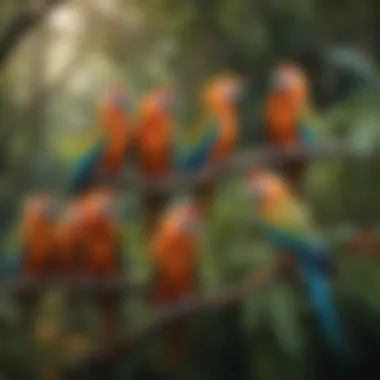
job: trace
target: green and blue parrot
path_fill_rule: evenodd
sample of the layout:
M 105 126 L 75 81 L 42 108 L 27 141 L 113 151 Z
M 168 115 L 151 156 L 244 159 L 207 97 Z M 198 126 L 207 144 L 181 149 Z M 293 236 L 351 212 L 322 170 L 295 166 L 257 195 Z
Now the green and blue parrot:
M 291 253 L 295 259 L 309 294 L 310 300 L 315 311 L 317 319 L 327 341 L 337 354 L 348 354 L 348 346 L 337 313 L 331 291 L 328 278 L 331 259 L 329 249 L 325 241 L 321 238 L 309 212 L 302 204 L 301 200 L 297 198 L 282 177 L 273 172 L 259 169 L 250 174 L 246 181 L 247 188 L 254 202 L 258 227 L 267 241 L 280 251 L 286 253 Z
M 182 145 L 178 144 L 176 155 L 177 167 L 180 172 L 192 172 L 197 171 L 210 164 L 218 163 L 228 157 L 232 152 L 235 147 L 238 136 L 238 126 L 237 103 L 240 97 L 243 84 L 241 78 L 234 75 L 228 75 L 215 78 L 205 84 L 202 93 L 203 106 L 204 110 L 200 121 L 196 126 L 189 131 L 194 135 Z
M 109 92 L 102 100 L 99 107 L 99 114 L 101 123 L 104 130 L 104 136 L 97 141 L 93 146 L 80 157 L 75 165 L 71 182 L 71 193 L 75 194 L 97 184 L 100 175 L 105 176 L 117 174 L 122 168 L 126 158 L 127 149 L 130 142 L 132 133 L 128 121 L 127 108 L 128 110 L 128 100 L 125 92 L 122 88 L 118 87 Z

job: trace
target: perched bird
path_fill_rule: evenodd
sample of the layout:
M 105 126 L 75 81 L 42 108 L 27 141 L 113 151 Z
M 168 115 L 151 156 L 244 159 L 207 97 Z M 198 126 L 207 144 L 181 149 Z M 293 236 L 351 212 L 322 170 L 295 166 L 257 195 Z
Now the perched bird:
M 140 102 L 134 135 L 134 140 L 136 144 L 136 148 L 137 164 L 139 172 L 145 179 L 161 179 L 170 174 L 173 168 L 173 147 L 174 131 L 173 110 L 178 97 L 173 86 L 163 86 L 154 89 L 144 96 Z M 147 232 L 150 234 L 153 230 L 159 214 L 167 199 L 167 195 L 158 191 L 152 191 L 148 189 L 142 194 L 143 210 Z
M 207 166 L 219 164 L 223 163 L 232 153 L 237 143 L 239 132 L 239 124 L 237 107 L 237 103 L 240 98 L 243 86 L 243 82 L 241 78 L 235 75 L 221 76 L 213 79 L 206 83 L 202 89 L 202 98 L 203 112 L 198 123 L 195 127 L 197 134 L 191 138 L 191 141 L 187 141 L 186 146 L 179 146 L 177 155 L 178 167 L 181 172 L 198 172 Z M 215 186 L 215 182 L 212 178 L 201 182 L 197 190 L 199 199 L 209 205 L 213 195 Z M 189 132 L 194 134 L 194 129 Z
M 62 275 L 69 275 L 71 276 L 83 274 L 85 270 L 84 257 L 84 230 L 86 218 L 86 211 L 83 197 L 77 197 L 70 201 L 69 202 L 59 220 L 58 220 L 55 233 L 57 252 L 59 260 L 59 273 Z
M 38 276 L 49 275 L 56 270 L 55 239 L 54 240 L 55 222 L 54 203 L 52 197 L 48 194 L 38 194 L 27 199 L 23 211 L 21 219 L 21 242 L 22 246 L 20 274 L 23 276 Z
M 162 217 L 152 238 L 150 247 L 155 273 L 155 278 L 153 286 L 153 300 L 156 305 L 162 307 L 174 304 L 197 293 L 197 280 L 196 276 L 197 254 L 199 247 L 199 238 L 203 223 L 204 215 L 196 203 L 190 200 L 181 200 L 170 205 Z M 183 369 L 186 359 L 187 326 L 186 322 L 178 322 L 168 328 L 164 347 L 164 351 L 169 369 L 174 375 Z
M 55 249 L 54 228 L 55 230 L 55 207 L 54 202 L 50 194 L 46 193 L 42 193 L 30 197 L 26 200 L 21 217 L 21 248 L 18 274 L 21 281 L 24 281 L 30 278 L 41 279 L 41 277 L 51 276 L 56 273 L 56 269 L 57 259 Z M 28 287 L 18 294 L 18 298 L 19 304 L 22 310 L 23 327 L 26 329 L 26 333 L 30 334 L 34 327 L 36 313 L 35 313 L 40 294 L 39 290 Z
M 119 173 L 125 164 L 128 147 L 132 138 L 132 129 L 129 124 L 129 114 L 130 100 L 125 90 L 121 87 L 116 87 L 106 94 L 100 103 L 99 110 L 99 117 L 104 131 L 102 138 L 98 141 L 86 152 L 79 158 L 75 166 L 72 180 L 71 189 L 72 194 L 77 194 L 99 184 L 102 180 L 111 178 Z
M 274 172 L 263 169 L 257 169 L 249 175 L 246 181 L 247 188 L 252 198 L 257 219 L 257 223 L 264 237 L 276 248 L 283 253 L 291 253 L 295 258 L 302 278 L 308 289 L 310 300 L 315 310 L 318 321 L 325 335 L 326 340 L 338 354 L 347 353 L 347 346 L 335 308 L 328 279 L 330 255 L 329 249 L 325 241 L 321 238 L 309 212 L 302 206 L 301 202 L 283 178 Z
M 276 66 L 273 72 L 265 102 L 264 117 L 264 123 L 267 137 L 270 144 L 275 148 L 282 148 L 297 147 L 302 148 L 313 147 L 318 141 L 318 135 L 316 129 L 316 121 L 315 114 L 312 109 L 310 94 L 309 83 L 305 74 L 299 67 L 287 61 Z M 296 157 L 296 158 L 285 162 L 283 165 L 283 170 L 296 190 L 299 191 L 304 174 L 307 167 L 308 160 L 302 157 Z
M 121 258 L 121 240 L 119 222 L 115 216 L 114 196 L 112 192 L 104 189 L 94 189 L 81 196 L 74 199 L 70 202 L 57 227 L 57 244 L 59 253 L 61 273 L 66 275 L 78 277 L 85 276 L 92 280 L 105 280 L 109 282 L 120 279 L 123 273 Z M 100 315 L 99 319 L 102 345 L 108 348 L 114 346 L 118 332 L 118 307 L 121 295 L 115 290 L 97 292 L 94 299 Z M 80 304 L 82 296 L 76 291 L 67 294 L 66 304 L 71 310 Z
M 122 259 L 121 232 L 119 222 L 116 216 L 116 212 L 115 197 L 113 193 L 105 190 L 99 190 L 87 194 L 83 200 L 85 209 L 85 217 L 83 229 L 83 253 L 81 267 L 83 267 L 85 274 L 110 282 L 121 279 L 123 272 Z M 120 302 L 121 296 L 118 290 L 100 292 L 95 299 L 99 313 L 100 331 L 102 342 L 102 347 L 111 348 L 115 345 L 118 335 L 118 307 Z

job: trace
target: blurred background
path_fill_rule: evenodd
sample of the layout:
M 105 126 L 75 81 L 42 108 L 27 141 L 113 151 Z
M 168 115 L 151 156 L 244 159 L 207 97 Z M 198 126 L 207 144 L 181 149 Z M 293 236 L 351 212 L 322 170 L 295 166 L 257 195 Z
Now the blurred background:
M 240 147 L 258 147 L 263 141 L 261 106 L 270 68 L 280 59 L 293 59 L 305 70 L 311 81 L 314 105 L 321 115 L 325 135 L 337 137 L 351 148 L 364 153 L 374 151 L 380 139 L 380 76 L 378 68 L 380 57 L 380 2 L 373 0 L 175 0 L 57 0 L 43 19 L 30 29 L 1 64 L 0 79 L 0 238 L 3 254 L 14 251 L 18 243 L 17 225 L 20 200 L 28 193 L 48 187 L 60 200 L 65 198 L 71 166 L 80 153 L 96 140 L 100 132 L 96 109 L 99 96 L 114 83 L 126 83 L 136 101 L 145 91 L 159 84 L 173 82 L 179 90 L 185 105 L 178 116 L 178 128 L 189 126 L 197 112 L 197 98 L 200 85 L 210 76 L 226 71 L 240 72 L 248 80 L 248 93 L 241 105 L 241 130 Z M 290 281 L 279 281 L 241 301 L 238 306 L 197 316 L 192 321 L 191 368 L 186 372 L 187 379 L 250 379 L 269 380 L 338 378 L 299 288 Z M 327 238 L 334 247 L 339 273 L 335 286 L 344 321 L 363 361 L 362 376 L 368 378 L 379 376 L 380 330 L 380 284 L 379 249 L 367 253 L 364 245 L 350 251 L 349 242 L 360 234 L 370 232 L 380 242 L 380 208 L 378 159 L 364 156 L 360 159 L 316 159 L 308 172 L 305 193 Z M 272 256 L 271 249 L 244 225 L 244 205 L 236 194 L 235 179 L 230 177 L 220 184 L 214 212 L 205 232 L 204 248 L 215 261 L 203 264 L 201 276 L 204 288 L 213 290 L 241 278 L 254 266 L 264 265 Z M 47 294 L 41 306 L 38 349 L 32 351 L 17 325 L 18 311 L 9 299 L 0 301 L 0 374 L 6 379 L 41 379 L 38 369 L 42 359 L 63 364 L 63 348 L 55 337 L 61 318 L 67 312 L 60 308 L 59 294 Z M 144 256 L 144 239 L 141 232 L 138 193 L 132 189 L 124 189 L 122 198 L 131 277 L 144 281 L 149 275 L 149 266 Z M 98 378 L 105 379 L 158 379 L 161 365 L 155 339 L 151 339 Z M 20 0 L 2 0 L 0 4 L 0 35 L 20 12 L 40 6 L 44 2 Z M 122 311 L 129 330 L 153 312 L 140 295 L 125 300 Z M 87 310 L 85 314 L 86 325 L 91 331 L 92 312 Z M 89 350 L 92 344 L 87 342 L 83 350 Z

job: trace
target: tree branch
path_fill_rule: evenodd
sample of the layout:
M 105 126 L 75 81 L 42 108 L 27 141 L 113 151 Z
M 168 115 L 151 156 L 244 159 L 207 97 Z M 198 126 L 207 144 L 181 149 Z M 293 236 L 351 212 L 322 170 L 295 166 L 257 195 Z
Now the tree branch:
M 0 67 L 4 66 L 8 58 L 16 47 L 29 32 L 40 23 L 47 13 L 64 1 L 62 0 L 47 0 L 41 7 L 32 7 L 22 11 L 10 21 L 3 34 L 0 38 Z
M 200 298 L 190 298 L 169 307 L 161 309 L 151 320 L 141 327 L 137 329 L 122 341 L 112 350 L 94 353 L 77 363 L 71 370 L 67 378 L 69 380 L 80 380 L 91 379 L 94 373 L 105 366 L 126 356 L 134 350 L 137 346 L 161 331 L 169 325 L 174 322 L 202 312 L 223 308 L 239 302 L 252 292 L 258 291 L 276 278 L 278 272 L 277 267 L 273 265 L 265 269 L 256 270 L 236 285 L 221 290 L 214 294 Z

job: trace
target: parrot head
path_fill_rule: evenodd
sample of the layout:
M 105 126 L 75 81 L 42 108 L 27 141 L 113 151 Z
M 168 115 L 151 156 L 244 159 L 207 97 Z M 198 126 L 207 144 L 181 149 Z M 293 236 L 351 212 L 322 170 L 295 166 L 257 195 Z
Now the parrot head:
M 206 105 L 209 108 L 217 111 L 224 108 L 232 105 L 236 105 L 239 101 L 243 93 L 243 87 L 244 83 L 243 78 L 237 75 L 227 75 L 214 78 L 204 85 L 202 93 L 203 93 L 203 98 Z
M 277 65 L 273 71 L 270 82 L 270 92 L 282 95 L 296 102 L 302 103 L 306 101 L 308 97 L 308 88 L 309 84 L 305 74 L 299 67 L 292 63 L 288 62 L 284 62 Z
M 283 179 L 279 176 L 275 174 L 260 168 L 258 168 L 253 171 L 252 170 L 246 178 L 246 181 L 249 193 L 252 198 L 259 203 L 266 204 L 270 202 L 281 200 L 286 198 L 288 193 L 286 185 Z
M 156 88 L 150 91 L 141 101 L 140 106 L 140 110 L 137 123 L 138 139 L 145 146 L 153 146 L 163 148 L 167 146 L 171 141 L 173 118 L 178 98 L 176 91 L 171 85 Z
M 112 88 L 101 98 L 99 108 L 99 115 L 103 126 L 108 130 L 114 130 L 115 128 L 119 129 L 119 128 L 127 130 L 128 126 L 127 119 L 131 109 L 132 105 L 131 98 L 126 88 L 121 85 L 117 85 Z
M 132 103 L 131 100 L 130 95 L 127 90 L 123 85 L 119 84 L 113 87 L 105 94 L 101 100 L 103 107 L 113 109 L 118 111 L 122 113 L 126 113 L 130 111 Z
M 111 193 L 107 192 L 99 192 L 88 195 L 86 202 L 86 219 L 90 226 L 95 227 L 102 226 L 106 220 L 107 221 L 115 215 L 115 206 L 114 199 Z
M 154 89 L 150 91 L 142 101 L 142 106 L 146 111 L 157 114 L 171 114 L 178 100 L 178 96 L 173 86 L 169 85 L 165 85 Z
M 24 213 L 25 217 L 31 220 L 39 221 L 43 222 L 44 221 L 49 221 L 53 220 L 54 216 L 54 211 L 55 211 L 53 199 L 50 194 L 46 193 L 41 193 L 43 194 L 38 194 L 30 197 L 26 200 L 24 208 Z

